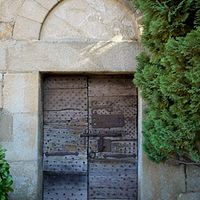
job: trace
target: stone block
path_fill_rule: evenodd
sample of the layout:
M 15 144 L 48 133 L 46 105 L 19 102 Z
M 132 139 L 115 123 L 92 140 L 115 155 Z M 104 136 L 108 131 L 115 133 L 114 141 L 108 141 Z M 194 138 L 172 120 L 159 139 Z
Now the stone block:
M 81 50 L 88 46 L 80 42 L 80 44 L 76 43 L 54 42 L 56 43 L 50 42 L 41 42 L 34 41 L 30 42 L 18 42 L 17 45 L 13 45 L 13 48 L 9 48 L 8 66 L 9 70 L 20 71 L 67 71 L 78 71 L 95 71 L 100 70 L 100 68 L 97 60 L 95 60 L 89 55 Z
M 13 183 L 12 187 L 14 190 L 14 192 L 9 192 L 9 200 L 17 200 L 15 199 L 24 200 L 38 200 L 42 198 L 38 198 L 38 190 L 37 192 L 38 186 L 38 163 L 37 161 L 33 161 L 31 162 L 11 162 L 10 165 L 10 171 L 13 178 Z M 39 186 L 42 187 L 42 185 Z
M 41 33 L 40 38 L 42 40 L 56 40 L 66 38 L 80 38 L 83 40 L 87 41 L 88 39 L 88 37 L 78 30 L 80 29 L 72 28 L 70 24 L 67 23 L 62 19 L 58 17 L 55 17 L 51 15 L 49 15 L 48 18 L 48 20 L 43 24 Z
M 50 10 L 53 6 L 57 4 L 59 2 L 56 0 L 36 0 L 36 2 L 37 2 L 47 9 Z
M 0 140 L 1 144 L 4 143 L 8 143 L 13 142 L 13 134 L 12 130 L 13 122 L 13 118 L 11 114 L 6 113 L 2 113 L 0 117 Z
M 22 73 L 20 74 L 5 74 L 4 77 L 4 87 L 3 91 L 4 101 L 4 108 L 6 112 L 14 113 L 33 112 L 38 112 L 38 102 L 39 78 L 39 74 L 34 74 Z
M 42 25 L 38 22 L 34 21 L 18 16 L 16 20 L 16 22 L 14 28 L 13 34 L 13 38 L 17 40 L 31 40 L 33 39 L 38 40 L 41 26 Z
M 9 70 L 20 71 L 50 71 L 79 72 L 132 72 L 136 71 L 136 66 L 137 64 L 135 58 L 142 50 L 144 50 L 138 42 L 98 42 L 94 43 L 90 42 L 86 43 L 80 42 L 43 42 L 35 41 L 27 42 L 23 41 L 18 41 L 17 44 L 9 48 L 8 52 L 8 66 Z
M 26 0 L 20 10 L 19 15 L 22 17 L 33 20 L 37 22 L 42 23 L 45 17 L 48 12 L 48 10 L 35 1 L 33 0 Z
M 15 19 L 18 15 L 18 13 L 21 7 L 24 2 L 24 0 L 16 0 L 18 1 L 10 0 L 1 0 L 0 3 L 0 21 L 9 22 L 11 22 L 15 20 Z
M 3 86 L 2 81 L 2 74 L 0 74 L 0 108 L 1 110 L 3 106 L 3 102 L 2 91 L 3 87 L 2 89 Z M 0 130 L 1 130 L 1 129 L 0 128 Z
M 12 26 L 8 23 L 0 23 L 0 39 L 7 39 L 11 38 L 12 34 Z
M 142 153 L 144 154 L 140 157 L 140 165 L 138 169 L 139 171 L 139 181 L 138 179 L 139 185 L 139 200 L 177 200 L 177 196 L 181 193 L 185 192 L 185 181 L 184 166 L 173 166 L 165 164 L 158 164 L 148 161 L 146 157 L 146 154 Z
M 3 142 L 3 147 L 7 149 L 6 158 L 7 160 L 12 161 L 25 161 L 36 160 L 38 156 L 38 151 L 37 153 L 38 145 L 38 118 L 37 114 L 14 114 L 13 117 L 13 128 L 11 137 L 8 142 Z
M 200 192 L 191 192 L 189 193 L 185 193 L 179 194 L 179 195 L 177 199 L 178 200 L 199 200 L 200 198 Z
M 199 191 L 200 193 L 200 167 L 198 167 L 193 165 L 189 166 L 189 164 L 186 169 L 187 177 L 187 188 L 188 192 L 192 192 Z
M 118 72 L 129 71 L 131 72 L 136 71 L 137 66 L 137 62 L 135 58 L 141 51 L 145 51 L 141 44 L 138 43 L 140 42 L 132 42 L 120 41 L 120 38 L 116 37 L 117 38 L 113 38 L 113 42 L 108 42 L 104 44 L 100 45 L 100 47 L 95 50 L 94 51 L 96 57 L 102 65 L 105 70 L 109 71 L 113 71 Z
M 6 53 L 7 47 L 4 42 L 0 41 L 0 70 L 5 70 L 6 68 Z

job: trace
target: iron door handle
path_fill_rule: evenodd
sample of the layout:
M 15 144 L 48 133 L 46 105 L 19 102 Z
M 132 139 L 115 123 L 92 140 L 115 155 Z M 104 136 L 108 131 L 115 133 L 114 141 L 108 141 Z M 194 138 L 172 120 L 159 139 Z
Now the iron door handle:
M 120 133 L 112 133 L 110 134 L 81 134 L 80 137 L 119 137 L 123 135 Z
M 77 156 L 80 154 L 77 152 L 50 152 L 52 153 L 47 152 L 46 151 L 45 156 L 49 157 L 47 156 L 60 156 L 73 155 Z
M 134 154 L 104 154 L 103 157 L 105 158 L 110 157 L 117 158 L 121 159 L 119 158 L 127 158 L 131 157 L 135 158 L 137 156 Z
M 91 158 L 95 158 L 96 156 L 96 152 L 92 151 L 89 153 L 89 157 Z

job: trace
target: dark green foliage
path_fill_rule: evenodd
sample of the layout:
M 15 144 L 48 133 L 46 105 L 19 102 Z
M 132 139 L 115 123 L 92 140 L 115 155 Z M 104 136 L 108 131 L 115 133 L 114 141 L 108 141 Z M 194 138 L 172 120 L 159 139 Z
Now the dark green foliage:
M 5 158 L 5 153 L 3 152 L 7 151 L 5 149 L 1 149 L 2 147 L 0 144 L 0 199 L 3 200 L 7 200 L 8 198 L 8 193 L 9 191 L 13 192 L 13 188 L 12 190 L 11 185 L 13 184 L 12 177 L 10 174 L 9 170 L 10 166 L 9 165 L 6 161 Z
M 150 53 L 143 53 L 138 56 L 138 67 L 134 82 L 141 90 L 141 96 L 147 103 L 149 107 L 146 111 L 147 118 L 143 123 L 145 140 L 143 146 L 148 155 L 149 159 L 158 163 L 163 162 L 167 159 L 185 158 L 189 162 L 193 161 L 200 164 L 200 0 L 136 0 L 135 4 L 144 14 L 143 26 L 144 30 L 142 37 L 142 42 L 148 49 Z

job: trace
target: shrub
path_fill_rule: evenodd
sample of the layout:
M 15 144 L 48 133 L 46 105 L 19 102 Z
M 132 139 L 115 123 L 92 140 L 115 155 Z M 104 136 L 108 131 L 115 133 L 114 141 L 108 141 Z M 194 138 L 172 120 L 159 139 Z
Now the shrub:
M 158 163 L 166 161 L 168 159 L 177 159 L 181 163 L 191 163 L 199 165 L 200 161 L 200 69 L 200 0 L 181 0 L 177 1 L 171 0 L 135 0 L 135 5 L 144 13 L 142 43 L 146 46 L 148 51 L 141 53 L 138 57 L 138 68 L 133 82 L 138 86 L 141 91 L 141 96 L 147 103 L 149 108 L 145 110 L 147 118 L 143 123 L 144 132 L 143 133 L 145 140 L 143 144 L 143 148 L 147 153 L 147 157 L 152 161 Z
M 6 160 L 5 159 L 5 153 L 6 149 L 2 149 L 2 147 L 0 144 L 0 199 L 3 200 L 7 200 L 8 198 L 8 193 L 9 191 L 13 192 L 13 188 L 12 190 L 11 185 L 13 184 L 12 177 L 13 176 L 11 176 L 9 171 L 10 167 Z

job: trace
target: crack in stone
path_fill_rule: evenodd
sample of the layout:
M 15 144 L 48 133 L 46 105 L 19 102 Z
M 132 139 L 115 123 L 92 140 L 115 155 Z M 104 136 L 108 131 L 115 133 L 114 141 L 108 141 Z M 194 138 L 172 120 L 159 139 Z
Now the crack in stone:
M 83 35 L 83 37 L 85 33 L 80 29 L 76 28 L 72 25 L 70 24 L 66 21 L 55 14 L 55 17 L 62 21 L 67 25 L 73 29 L 74 30 L 78 32 L 78 33 Z
M 185 191 L 186 193 L 188 189 L 187 182 L 188 182 L 187 175 L 187 165 L 184 165 L 184 169 L 185 179 Z

